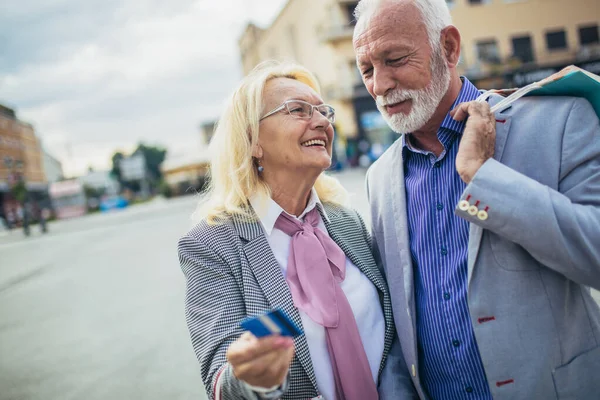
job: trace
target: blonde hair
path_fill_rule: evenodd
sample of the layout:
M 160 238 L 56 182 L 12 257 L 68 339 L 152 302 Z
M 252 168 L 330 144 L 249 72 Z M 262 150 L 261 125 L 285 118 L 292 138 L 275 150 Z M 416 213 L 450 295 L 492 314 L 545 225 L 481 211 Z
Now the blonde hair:
M 214 224 L 230 215 L 236 215 L 251 219 L 255 217 L 248 206 L 250 197 L 254 195 L 271 197 L 271 190 L 258 173 L 257 168 L 252 156 L 252 149 L 258 143 L 259 131 L 259 119 L 264 114 L 263 93 L 266 82 L 276 78 L 285 78 L 294 79 L 305 84 L 320 94 L 320 87 L 314 75 L 304 67 L 294 64 L 269 61 L 260 64 L 244 79 L 227 102 L 225 109 L 216 126 L 213 138 L 210 143 L 209 148 L 211 159 L 209 173 L 211 179 L 195 214 L 196 219 L 205 219 L 210 224 Z M 314 186 L 321 201 L 340 204 L 346 204 L 348 194 L 337 180 L 322 173 L 317 179 Z

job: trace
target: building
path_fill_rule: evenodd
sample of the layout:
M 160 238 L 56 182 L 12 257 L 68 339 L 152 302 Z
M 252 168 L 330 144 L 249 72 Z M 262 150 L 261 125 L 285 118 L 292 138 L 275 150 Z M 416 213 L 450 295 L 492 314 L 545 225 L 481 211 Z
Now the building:
M 271 25 L 264 30 L 252 24 L 248 25 L 238 42 L 243 70 L 246 75 L 259 62 L 271 59 L 296 62 L 305 66 L 315 74 L 319 81 L 324 100 L 336 109 L 336 137 L 345 144 L 355 148 L 358 135 L 353 103 L 353 87 L 361 81 L 356 71 L 351 42 L 352 28 L 350 24 L 351 13 L 356 5 L 357 1 L 321 0 L 289 0 Z M 335 44 L 338 39 L 345 38 L 350 52 L 340 52 Z
M 482 89 L 522 86 L 545 77 L 570 64 L 575 64 L 596 74 L 600 74 L 600 41 L 599 37 L 600 7 L 597 0 L 448 0 L 454 23 L 462 33 L 462 51 L 459 71 Z M 251 24 L 247 26 L 238 43 L 243 69 L 246 74 L 259 62 L 269 59 L 296 61 L 314 72 L 321 83 L 324 100 L 335 107 L 337 112 L 336 133 L 344 139 L 348 161 L 355 166 L 362 160 L 368 163 L 378 157 L 397 137 L 387 126 L 362 83 L 355 61 L 352 40 L 354 22 L 353 13 L 358 1 L 338 0 L 289 0 L 272 24 L 264 29 Z
M 217 122 L 215 121 L 206 121 L 200 125 L 200 129 L 202 144 L 207 145 L 210 143 L 214 134 Z
M 167 184 L 172 195 L 194 194 L 202 190 L 205 184 L 209 167 L 209 160 L 206 154 L 199 153 L 197 154 L 183 154 L 175 155 L 166 159 L 161 166 L 161 169 L 165 183 Z
M 112 176 L 110 171 L 88 171 L 87 174 L 78 178 L 79 182 L 86 188 L 95 192 L 100 197 L 105 196 L 116 196 L 120 191 L 120 183 Z
M 600 14 L 600 4 L 595 0 L 453 0 L 448 2 L 450 6 L 454 24 L 460 29 L 462 37 L 461 65 L 463 73 L 484 88 L 522 86 L 544 78 L 570 64 L 574 64 L 600 75 L 600 38 L 599 34 Z
M 205 185 L 210 162 L 207 144 L 211 139 L 214 132 L 214 122 L 207 122 L 200 125 L 200 135 L 194 137 L 193 139 L 186 142 L 179 143 L 179 146 L 170 148 L 167 157 L 161 165 L 161 170 L 166 188 L 161 189 L 162 193 L 173 195 L 193 194 L 202 190 Z
M 48 186 L 43 167 L 43 157 L 39 140 L 35 134 L 33 126 L 18 119 L 14 110 L 5 106 L 0 105 L 0 210 L 3 214 L 9 210 L 19 209 L 19 201 L 26 199 L 37 201 L 47 200 L 47 190 Z M 25 189 L 15 196 L 13 188 L 23 187 Z
M 55 158 L 45 150 L 43 150 L 43 167 L 47 182 L 50 183 L 56 182 L 64 179 L 64 174 L 61 162 Z

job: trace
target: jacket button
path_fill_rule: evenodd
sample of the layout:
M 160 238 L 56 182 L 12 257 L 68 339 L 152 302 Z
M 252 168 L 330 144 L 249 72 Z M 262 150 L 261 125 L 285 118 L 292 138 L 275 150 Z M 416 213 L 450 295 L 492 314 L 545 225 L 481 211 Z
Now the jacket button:
M 478 212 L 479 211 L 477 206 L 473 205 L 469 207 L 468 212 L 469 214 L 473 216 L 477 214 Z
M 467 211 L 469 209 L 470 205 L 470 204 L 467 200 L 463 200 L 459 202 L 458 207 L 461 211 Z
M 477 217 L 480 218 L 478 219 L 484 221 L 488 219 L 488 213 L 484 210 L 482 210 L 477 213 Z

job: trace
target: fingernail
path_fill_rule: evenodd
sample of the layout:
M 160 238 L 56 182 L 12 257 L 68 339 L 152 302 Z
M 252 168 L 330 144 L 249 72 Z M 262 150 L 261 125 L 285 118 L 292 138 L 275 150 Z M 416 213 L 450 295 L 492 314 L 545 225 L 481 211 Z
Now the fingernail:
M 293 345 L 293 341 L 291 338 L 285 337 L 280 337 L 279 339 L 278 337 L 276 344 L 279 346 L 283 347 L 288 348 Z

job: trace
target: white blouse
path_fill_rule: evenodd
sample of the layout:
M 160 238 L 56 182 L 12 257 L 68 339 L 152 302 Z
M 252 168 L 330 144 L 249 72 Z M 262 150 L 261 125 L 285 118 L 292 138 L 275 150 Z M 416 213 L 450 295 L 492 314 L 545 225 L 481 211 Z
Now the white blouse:
M 369 363 L 374 381 L 377 382 L 379 367 L 381 362 L 384 349 L 385 321 L 377 290 L 369 279 L 346 257 L 346 276 L 341 286 L 352 308 Z M 327 399 L 335 399 L 335 386 L 330 358 L 327 348 L 325 334 L 325 328 L 315 322 L 303 311 L 299 310 L 315 374 L 319 392 Z M 272 198 L 262 199 L 254 197 L 249 201 L 260 219 L 261 224 L 264 230 L 269 244 L 285 276 L 286 274 L 291 237 L 274 226 L 281 212 L 285 212 Z M 306 214 L 318 205 L 326 219 L 326 214 L 315 190 L 313 188 L 309 203 L 299 219 L 302 220 Z M 329 235 L 320 214 L 318 228 Z

